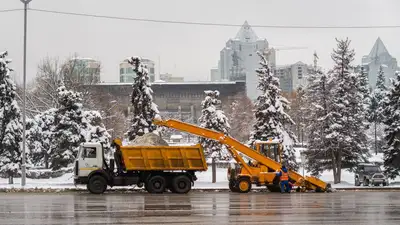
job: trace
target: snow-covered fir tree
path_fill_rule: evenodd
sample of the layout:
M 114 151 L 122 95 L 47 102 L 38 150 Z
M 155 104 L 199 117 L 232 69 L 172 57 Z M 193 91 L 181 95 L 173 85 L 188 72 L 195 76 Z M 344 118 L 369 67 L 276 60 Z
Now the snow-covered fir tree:
M 159 113 L 157 105 L 153 102 L 153 98 L 152 96 L 153 92 L 150 85 L 148 71 L 146 66 L 142 64 L 140 57 L 131 57 L 128 61 L 133 67 L 136 77 L 134 78 L 133 89 L 131 97 L 132 109 L 132 123 L 130 129 L 127 133 L 129 140 L 134 140 L 137 136 L 141 136 L 147 133 L 156 131 L 158 127 L 153 124 L 153 120 Z
M 371 98 L 368 113 L 368 120 L 373 124 L 370 127 L 370 133 L 372 137 L 370 138 L 372 141 L 371 145 L 376 153 L 381 151 L 384 144 L 384 124 L 382 123 L 383 119 L 383 115 L 384 99 L 387 93 L 387 88 L 385 85 L 385 78 L 384 71 L 382 66 L 380 66 L 378 73 L 375 89 L 371 92 Z
M 277 138 L 283 141 L 284 146 L 283 159 L 284 163 L 290 168 L 294 170 L 298 170 L 298 165 L 296 161 L 294 149 L 290 146 L 295 140 L 295 136 L 289 129 L 285 129 L 285 126 L 294 124 L 294 122 L 286 112 L 290 109 L 288 100 L 281 95 L 281 91 L 279 87 L 279 79 L 275 76 L 273 74 L 269 66 L 265 56 L 260 53 L 258 53 L 261 59 L 260 63 L 261 67 L 256 70 L 259 80 L 257 87 L 261 92 L 260 96 L 258 96 L 255 105 L 255 115 L 256 121 L 253 126 L 253 130 L 249 141 L 249 145 L 253 146 L 256 140 L 262 140 L 266 138 Z
M 327 158 L 329 155 L 329 149 L 325 147 L 328 146 L 326 136 L 329 126 L 330 112 L 329 114 L 330 98 L 330 91 L 331 87 L 328 83 L 328 76 L 317 67 L 317 56 L 315 60 L 315 65 L 308 75 L 308 84 L 306 88 L 305 99 L 306 111 L 305 109 L 306 132 L 308 143 L 308 147 L 305 153 L 306 162 L 305 163 L 305 169 L 315 176 L 319 175 L 324 170 L 331 168 L 331 164 Z
M 371 104 L 371 94 L 369 89 L 368 74 L 365 70 L 364 67 L 361 67 L 361 71 L 360 72 L 356 74 L 357 78 L 359 90 L 362 96 L 363 107 L 364 109 L 364 113 L 366 117 L 366 122 L 368 119 L 368 113 L 367 113 Z
M 105 148 L 105 153 L 107 154 L 110 148 L 110 144 L 111 137 L 109 133 L 107 131 L 102 121 L 102 117 L 99 111 L 84 111 L 83 113 L 82 124 L 82 130 L 81 132 L 85 139 L 85 142 L 98 142 L 102 143 L 104 150 Z
M 214 130 L 228 134 L 230 127 L 228 120 L 224 113 L 220 108 L 222 102 L 218 99 L 219 95 L 219 91 L 215 91 L 207 90 L 205 93 L 205 98 L 202 102 L 202 114 L 199 119 L 200 127 L 206 128 Z M 200 138 L 200 142 L 205 152 L 205 157 L 215 158 L 221 160 L 227 160 L 230 156 L 226 149 L 226 147 L 217 141 L 211 140 L 207 138 Z
M 389 90 L 383 104 L 384 107 L 383 112 L 383 123 L 386 125 L 385 130 L 385 138 L 386 144 L 384 147 L 384 164 L 385 172 L 390 178 L 394 179 L 395 177 L 400 175 L 400 111 L 400 73 L 396 73 L 395 79 L 391 79 L 392 86 Z
M 60 107 L 57 111 L 54 122 L 55 124 L 54 132 L 54 136 L 56 140 L 57 148 L 53 149 L 55 151 L 50 153 L 51 161 L 51 168 L 55 170 L 63 167 L 67 167 L 71 163 L 73 163 L 78 151 L 80 143 L 85 142 L 85 138 L 81 133 L 83 114 L 82 106 L 81 101 L 82 101 L 81 96 L 79 92 L 75 92 L 71 90 L 67 90 L 65 86 L 62 83 L 58 89 L 57 95 Z
M 55 118 L 57 113 L 57 109 L 52 108 L 37 115 L 32 119 L 29 120 L 27 124 L 27 131 L 26 135 L 28 148 L 30 149 L 29 158 L 34 166 L 44 166 L 47 170 L 50 166 L 49 162 L 50 154 L 54 152 L 57 147 L 55 140 L 54 134 L 55 124 Z
M 330 82 L 332 86 L 331 93 L 331 106 L 330 110 L 331 118 L 326 137 L 329 144 L 325 148 L 330 149 L 331 153 L 331 159 L 330 159 L 334 177 L 334 183 L 340 183 L 341 179 L 341 175 L 342 165 L 345 164 L 352 169 L 359 162 L 365 160 L 368 155 L 365 117 L 365 110 L 363 102 L 364 97 L 361 91 L 359 76 L 351 72 L 354 68 L 351 64 L 354 59 L 355 52 L 350 47 L 350 42 L 348 39 L 344 40 L 337 40 L 337 48 L 333 52 L 331 56 L 335 64 L 333 69 L 330 73 Z
M 6 58 L 8 53 L 3 51 L 0 55 L 0 131 L 0 173 L 5 174 L 9 177 L 14 177 L 20 169 L 22 159 L 22 155 L 20 147 L 22 140 L 23 127 L 22 124 L 22 116 L 16 100 L 16 86 L 10 77 L 10 73 L 11 69 L 7 66 L 11 61 Z

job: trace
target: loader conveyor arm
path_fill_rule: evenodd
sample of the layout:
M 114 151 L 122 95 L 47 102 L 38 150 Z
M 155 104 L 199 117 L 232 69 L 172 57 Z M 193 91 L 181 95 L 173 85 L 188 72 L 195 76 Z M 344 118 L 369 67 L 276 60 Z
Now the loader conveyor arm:
M 154 124 L 171 128 L 189 133 L 206 138 L 212 139 L 217 141 L 228 146 L 230 151 L 234 151 L 235 150 L 255 160 L 269 168 L 275 171 L 281 169 L 281 164 L 257 152 L 231 137 L 228 136 L 223 133 L 209 129 L 204 128 L 177 120 L 171 119 L 166 120 L 154 120 Z M 302 181 L 306 182 L 306 188 L 314 190 L 318 188 L 324 190 L 327 188 L 327 183 L 324 182 L 314 177 L 304 177 L 292 170 L 289 170 L 289 177 L 297 182 L 301 182 Z M 239 154 L 231 153 L 234 155 L 238 155 Z

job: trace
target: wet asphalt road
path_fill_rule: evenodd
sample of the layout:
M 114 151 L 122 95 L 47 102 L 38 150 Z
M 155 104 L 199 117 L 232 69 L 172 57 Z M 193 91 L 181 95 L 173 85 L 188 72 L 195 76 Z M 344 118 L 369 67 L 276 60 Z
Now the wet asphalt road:
M 138 224 L 274 224 L 400 224 L 400 192 L 347 192 L 325 193 L 293 193 L 289 194 L 271 193 L 254 193 L 242 194 L 225 192 L 221 193 L 213 192 L 193 192 L 186 195 L 166 194 L 158 195 L 143 193 L 132 193 L 126 194 L 108 193 L 104 195 L 95 195 L 75 193 L 48 194 L 20 193 L 0 193 L 0 224 Z

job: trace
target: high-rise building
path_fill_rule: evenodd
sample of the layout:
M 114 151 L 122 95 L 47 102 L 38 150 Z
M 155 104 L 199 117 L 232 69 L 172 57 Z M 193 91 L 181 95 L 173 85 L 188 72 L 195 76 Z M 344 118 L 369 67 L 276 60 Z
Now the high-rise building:
M 126 59 L 122 62 L 121 62 L 119 66 L 120 70 L 120 82 L 123 83 L 129 83 L 133 82 L 135 77 L 136 77 L 136 73 L 133 71 L 133 67 L 128 61 L 128 59 Z M 150 80 L 150 82 L 154 82 L 155 80 L 155 64 L 152 60 L 144 58 L 142 58 L 141 62 L 145 65 L 147 66 L 148 73 Z
M 227 40 L 225 47 L 220 52 L 220 58 L 218 68 L 218 72 L 219 76 L 215 74 L 215 70 L 211 70 L 212 79 L 223 81 L 246 81 L 246 88 L 247 96 L 251 99 L 256 99 L 260 92 L 256 89 L 258 82 L 258 77 L 255 70 L 260 67 L 259 63 L 261 58 L 257 54 L 257 52 L 265 53 L 267 49 L 269 50 L 267 55 L 270 66 L 274 68 L 276 64 L 275 57 L 275 51 L 273 48 L 269 49 L 268 40 L 259 38 L 248 23 L 246 20 L 240 29 L 235 38 Z
M 212 68 L 210 71 L 210 75 L 211 81 L 220 81 L 221 79 L 220 74 L 218 68 Z
M 382 65 L 386 79 L 386 84 L 389 84 L 389 78 L 394 78 L 395 72 L 399 69 L 396 58 L 390 55 L 388 51 L 379 36 L 372 49 L 368 55 L 362 57 L 362 65 L 366 73 L 368 73 L 368 78 L 370 87 L 374 88 L 376 84 L 377 76 L 378 71 L 380 66 Z
M 99 83 L 100 81 L 100 62 L 94 59 L 90 58 L 75 57 L 70 59 L 68 65 L 67 63 L 68 69 L 70 69 L 71 70 L 73 75 L 74 75 L 74 79 L 84 84 L 88 84 Z
M 280 89 L 285 93 L 290 93 L 296 91 L 296 89 L 300 87 L 300 86 L 304 88 L 307 84 L 307 75 L 312 69 L 312 65 L 308 65 L 300 61 L 296 63 L 288 65 L 280 66 L 276 66 L 276 70 L 275 68 L 274 73 L 279 79 L 280 83 Z

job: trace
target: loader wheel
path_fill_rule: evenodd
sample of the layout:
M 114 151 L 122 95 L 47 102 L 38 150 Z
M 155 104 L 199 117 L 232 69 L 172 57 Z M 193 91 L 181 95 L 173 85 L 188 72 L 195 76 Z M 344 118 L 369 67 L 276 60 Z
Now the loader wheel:
M 87 188 L 91 193 L 96 194 L 101 194 L 105 192 L 107 188 L 107 182 L 105 178 L 103 176 L 99 175 L 95 175 L 91 177 L 87 185 Z
M 157 175 L 152 177 L 146 182 L 145 187 L 145 189 L 150 193 L 163 193 L 165 189 L 166 185 L 166 182 L 164 177 Z
M 183 175 L 179 175 L 179 176 L 174 177 L 171 184 L 171 190 L 173 193 L 184 194 L 188 193 L 191 189 L 191 181 L 187 176 Z
M 230 180 L 229 183 L 229 188 L 231 191 L 232 192 L 239 192 L 239 188 L 237 186 L 235 181 L 234 180 Z
M 237 181 L 237 187 L 239 192 L 242 193 L 248 193 L 251 189 L 252 185 L 249 178 L 245 177 L 240 177 Z

